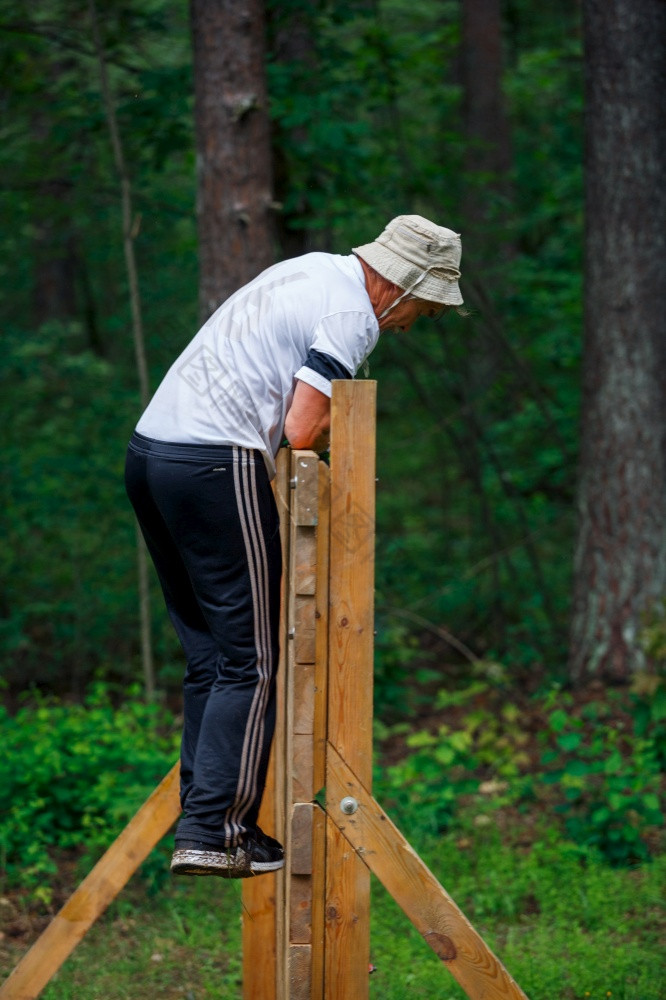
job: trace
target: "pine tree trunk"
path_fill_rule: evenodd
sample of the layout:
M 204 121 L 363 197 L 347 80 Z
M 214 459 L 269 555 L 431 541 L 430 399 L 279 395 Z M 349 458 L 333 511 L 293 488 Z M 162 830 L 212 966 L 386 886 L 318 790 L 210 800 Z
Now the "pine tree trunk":
M 501 248 L 509 252 L 508 229 L 503 218 L 505 202 L 509 193 L 509 172 L 512 166 L 512 149 L 510 129 L 502 87 L 503 53 L 501 0 L 462 0 L 461 64 L 463 89 L 463 128 L 466 140 L 464 213 L 465 231 L 463 235 L 467 257 L 471 256 L 479 268 L 482 263 L 487 274 L 489 262 L 497 261 L 500 247 L 497 230 L 501 233 Z
M 666 116 L 666 4 L 661 0 L 584 0 L 584 24 L 586 83 L 586 214 L 585 325 L 578 541 L 575 556 L 574 600 L 569 671 L 576 682 L 596 674 L 609 679 L 622 679 L 642 665 L 639 637 L 642 619 L 666 588 L 666 350 L 664 328 L 666 312 Z
M 307 225 L 315 214 L 309 192 L 320 189 L 324 179 L 320 177 L 321 165 L 312 157 L 308 160 L 305 177 L 301 166 L 301 175 L 297 199 L 294 204 L 292 165 L 293 153 L 307 145 L 310 129 L 309 121 L 287 129 L 274 123 L 272 132 L 273 154 L 274 190 L 277 202 L 283 205 L 289 196 L 290 209 L 281 208 L 276 217 L 276 232 L 281 257 L 292 258 L 325 246 L 328 234 L 319 229 L 315 231 Z M 316 6 L 296 11 L 277 5 L 267 7 L 268 47 L 271 60 L 289 73 L 296 91 L 305 94 L 319 85 L 317 59 L 314 40 Z
M 511 168 L 511 147 L 509 126 L 502 89 L 502 72 L 503 64 L 501 7 L 500 0 L 462 0 L 462 61 L 464 93 L 463 98 L 463 113 L 466 138 L 472 143 L 468 156 L 468 163 L 474 170 L 496 174 L 505 174 Z
M 264 14 L 262 0 L 190 0 L 194 58 L 198 201 L 197 207 L 200 262 L 200 309 L 203 318 L 209 316 L 223 300 L 274 261 L 272 176 L 269 115 L 264 65 Z

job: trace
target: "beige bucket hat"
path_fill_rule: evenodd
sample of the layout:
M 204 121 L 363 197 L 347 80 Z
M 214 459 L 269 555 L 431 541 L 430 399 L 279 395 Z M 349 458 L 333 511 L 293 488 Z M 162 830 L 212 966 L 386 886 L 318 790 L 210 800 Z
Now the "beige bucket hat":
M 421 299 L 453 306 L 461 305 L 463 301 L 458 284 L 461 273 L 459 269 L 462 249 L 460 235 L 448 229 L 441 227 L 418 215 L 402 215 L 393 219 L 375 241 L 352 249 L 353 253 L 360 257 L 383 277 L 404 289 L 404 295 L 411 293 Z

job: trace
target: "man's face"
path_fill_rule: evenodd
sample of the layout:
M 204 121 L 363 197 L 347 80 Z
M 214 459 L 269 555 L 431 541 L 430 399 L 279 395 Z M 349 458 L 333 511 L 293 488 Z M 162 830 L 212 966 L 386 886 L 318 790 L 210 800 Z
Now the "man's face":
M 390 330 L 407 332 L 420 316 L 435 318 L 445 308 L 441 304 L 432 302 L 414 297 L 408 296 L 391 309 L 379 322 L 380 331 Z

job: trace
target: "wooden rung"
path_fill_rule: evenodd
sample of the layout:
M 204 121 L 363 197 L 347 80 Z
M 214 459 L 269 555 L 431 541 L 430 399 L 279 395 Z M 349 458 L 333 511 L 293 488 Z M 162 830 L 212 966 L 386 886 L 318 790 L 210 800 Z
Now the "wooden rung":
M 292 874 L 301 875 L 312 875 L 313 849 L 313 819 L 314 803 L 294 803 L 292 815 L 292 829 L 290 870 Z
M 312 944 L 312 879 L 310 875 L 292 875 L 290 887 L 290 903 L 289 922 L 290 944 Z
M 312 948 L 311 944 L 296 944 L 289 947 L 289 1000 L 311 1000 L 311 984 Z M 264 999 L 257 996 L 257 1000 Z
M 296 595 L 294 599 L 293 628 L 293 656 L 296 663 L 304 663 L 315 664 L 315 596 L 308 596 Z
M 313 736 L 314 728 L 315 694 L 315 667 L 314 663 L 306 664 L 294 664 L 293 671 L 293 732 L 299 734 Z
M 313 782 L 313 776 L 312 735 L 294 734 L 292 738 L 292 756 L 291 765 L 292 787 L 292 802 L 311 802 L 314 798 L 315 792 Z
M 291 508 L 293 524 L 301 526 L 316 525 L 317 521 L 318 478 L 317 469 L 319 460 L 316 454 L 311 451 L 293 451 L 291 468 L 292 476 L 292 485 L 295 491 L 294 501 Z
M 315 526 L 297 527 L 296 534 L 296 549 L 291 569 L 291 577 L 290 584 L 294 594 L 301 596 L 313 596 L 316 588 L 316 529 Z

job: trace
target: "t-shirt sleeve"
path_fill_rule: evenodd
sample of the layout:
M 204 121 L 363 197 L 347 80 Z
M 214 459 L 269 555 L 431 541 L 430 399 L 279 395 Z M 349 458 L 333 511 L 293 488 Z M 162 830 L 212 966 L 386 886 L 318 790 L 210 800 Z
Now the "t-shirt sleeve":
M 304 364 L 295 374 L 296 378 L 307 383 L 330 397 L 332 392 L 331 383 L 332 379 L 346 379 L 353 378 L 363 361 L 375 347 L 379 334 L 378 324 L 375 318 L 363 312 L 345 312 L 330 315 L 322 318 L 315 328 L 310 349 Z

